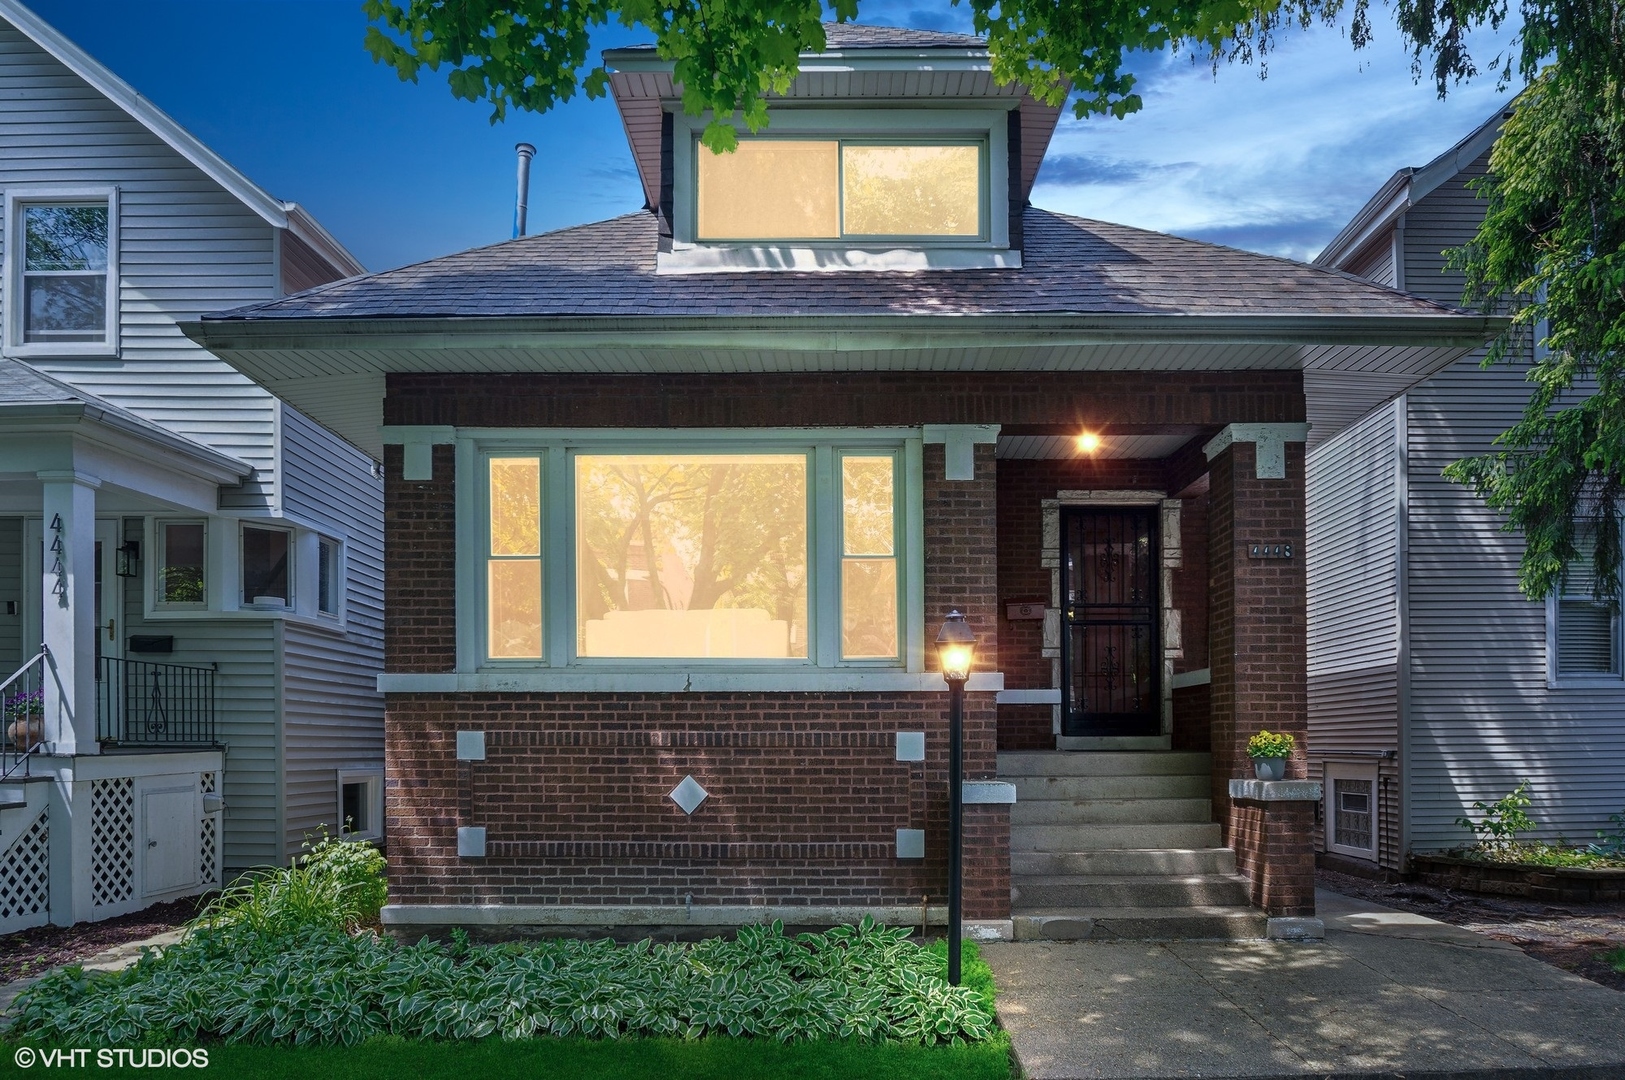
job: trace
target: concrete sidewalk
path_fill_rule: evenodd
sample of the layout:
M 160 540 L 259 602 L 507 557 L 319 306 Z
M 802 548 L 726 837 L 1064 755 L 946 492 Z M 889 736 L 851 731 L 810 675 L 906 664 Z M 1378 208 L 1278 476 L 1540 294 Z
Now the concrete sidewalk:
M 1242 941 L 1001 943 L 980 946 L 997 977 L 1000 1016 L 1026 1075 L 1035 1080 L 1081 1080 L 1173 1078 L 1402 1077 L 1408 1080 L 1625 1080 L 1625 995 L 1526 957 L 1515 947 L 1437 921 L 1322 891 L 1316 897 L 1327 930 L 1325 942 Z

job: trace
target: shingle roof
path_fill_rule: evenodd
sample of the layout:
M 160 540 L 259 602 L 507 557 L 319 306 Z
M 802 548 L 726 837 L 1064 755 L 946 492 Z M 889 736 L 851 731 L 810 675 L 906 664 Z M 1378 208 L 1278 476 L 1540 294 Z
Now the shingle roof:
M 647 211 L 507 242 L 332 284 L 264 303 L 206 316 L 206 321 L 340 318 L 847 315 L 1081 315 L 1438 316 L 1452 309 L 1343 274 L 1277 258 L 1028 207 L 1024 214 L 1023 266 L 1018 269 L 821 272 L 760 271 L 693 274 L 656 274 L 656 218 Z
M 823 22 L 827 48 L 831 50 L 948 48 L 959 49 L 980 49 L 986 47 L 986 40 L 976 35 L 897 27 L 850 23 Z M 656 47 L 648 43 L 638 43 L 611 51 L 651 51 Z

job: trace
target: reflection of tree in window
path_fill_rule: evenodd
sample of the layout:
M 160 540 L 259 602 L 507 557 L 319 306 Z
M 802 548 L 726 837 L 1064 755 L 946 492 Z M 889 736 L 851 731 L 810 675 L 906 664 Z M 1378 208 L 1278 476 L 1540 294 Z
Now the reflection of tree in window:
M 81 342 L 105 340 L 107 307 L 108 231 L 109 218 L 107 205 L 91 206 L 29 206 L 24 209 L 25 258 L 23 272 L 26 342 Z
M 205 527 L 200 523 L 178 523 L 164 525 L 164 563 L 162 569 L 162 600 L 167 603 L 201 603 L 205 600 L 204 543 Z
M 798 455 L 582 456 L 577 462 L 578 596 L 578 648 L 582 655 L 761 657 L 805 657 L 807 653 L 807 514 L 806 457 Z
M 842 614 L 842 656 L 849 659 L 888 659 L 898 656 L 898 586 L 895 538 L 895 458 L 889 455 L 868 457 L 852 455 L 842 458 L 843 517 L 841 610 Z
M 975 146 L 885 146 L 843 145 L 843 230 L 850 235 L 913 235 L 974 236 L 980 233 L 980 149 Z

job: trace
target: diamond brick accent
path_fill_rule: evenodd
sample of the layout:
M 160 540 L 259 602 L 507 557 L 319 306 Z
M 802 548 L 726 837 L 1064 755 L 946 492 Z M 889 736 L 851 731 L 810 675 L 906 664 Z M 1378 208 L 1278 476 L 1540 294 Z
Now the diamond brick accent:
M 710 794 L 689 774 L 668 795 L 680 807 L 686 815 L 691 815 Z

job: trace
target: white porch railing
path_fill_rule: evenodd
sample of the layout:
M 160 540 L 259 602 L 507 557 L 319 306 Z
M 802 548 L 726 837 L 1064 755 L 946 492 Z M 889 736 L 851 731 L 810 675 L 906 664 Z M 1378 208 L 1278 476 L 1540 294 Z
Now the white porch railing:
M 0 724 L 4 725 L 0 733 L 0 781 L 28 774 L 30 756 L 43 743 L 45 663 L 49 652 L 42 644 L 40 653 L 26 663 L 0 685 Z

